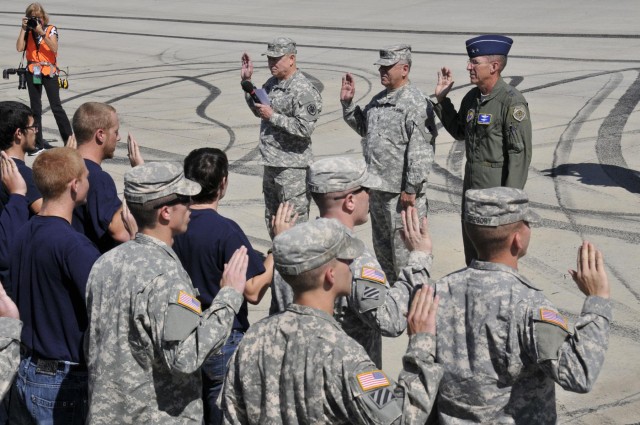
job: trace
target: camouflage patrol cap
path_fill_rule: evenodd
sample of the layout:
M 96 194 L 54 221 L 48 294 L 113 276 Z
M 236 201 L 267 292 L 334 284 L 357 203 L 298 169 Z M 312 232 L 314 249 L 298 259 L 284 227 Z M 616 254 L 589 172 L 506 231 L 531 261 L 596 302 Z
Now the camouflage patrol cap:
M 519 189 L 506 187 L 494 187 L 494 188 L 475 190 L 471 189 L 466 191 L 465 198 L 465 209 L 464 220 L 468 223 L 483 226 L 497 226 L 509 224 L 521 221 L 525 221 L 531 223 L 539 223 L 540 217 L 529 208 L 529 203 L 527 194 L 523 191 Z
M 402 60 L 407 62 L 411 62 L 411 46 L 406 44 L 398 44 L 400 45 L 388 46 L 383 48 L 379 51 L 380 59 L 373 64 L 375 65 L 384 66 L 388 66 L 393 65 Z
M 200 184 L 185 178 L 182 165 L 178 163 L 164 162 L 149 162 L 144 164 L 137 166 L 127 171 L 124 176 L 124 193 L 126 201 L 130 203 L 141 204 L 146 204 L 157 199 L 169 197 L 173 194 L 176 199 L 179 195 L 186 196 L 193 196 L 199 194 L 201 190 Z M 172 199 L 165 199 L 166 202 Z
M 325 193 L 340 192 L 359 187 L 372 188 L 377 188 L 381 186 L 381 182 L 380 178 L 368 172 L 364 160 L 345 157 L 328 157 L 314 162 L 309 169 L 309 176 L 308 180 L 309 190 L 314 193 Z
M 296 45 L 295 41 L 293 39 L 286 37 L 277 37 L 268 44 L 268 50 L 262 54 L 271 57 L 279 57 L 283 56 L 287 54 L 297 54 Z
M 275 237 L 273 241 L 273 253 L 275 268 L 283 275 L 298 275 L 304 272 L 319 267 L 335 258 L 346 260 L 352 260 L 361 255 L 364 249 L 363 242 L 351 236 L 347 232 L 346 227 L 334 219 L 319 218 L 316 220 L 299 224 Z

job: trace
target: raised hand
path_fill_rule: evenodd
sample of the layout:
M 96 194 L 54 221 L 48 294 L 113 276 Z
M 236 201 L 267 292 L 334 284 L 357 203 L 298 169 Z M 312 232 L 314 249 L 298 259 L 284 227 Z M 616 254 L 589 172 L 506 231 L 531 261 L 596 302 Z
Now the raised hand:
M 248 261 L 247 248 L 243 246 L 236 250 L 230 259 L 228 263 L 225 264 L 224 269 L 220 283 L 221 288 L 224 287 L 230 287 L 237 291 L 238 293 L 243 294 L 246 284 L 246 274 L 248 266 Z
M 401 214 L 403 226 L 403 231 L 402 235 L 405 245 L 409 251 L 422 251 L 430 254 L 432 251 L 432 243 L 428 226 L 428 220 L 426 216 L 419 220 L 418 211 L 415 207 L 408 207 L 407 209 L 402 211 Z
M 439 297 L 434 295 L 434 290 L 431 286 L 425 285 L 416 291 L 407 317 L 408 331 L 408 335 L 413 335 L 417 333 L 428 333 L 436 336 L 436 319 L 439 302 Z
M 435 90 L 435 95 L 439 104 L 441 102 L 446 98 L 454 83 L 453 75 L 451 69 L 446 67 L 442 67 L 440 71 L 438 71 L 438 79 L 437 84 Z
M 569 272 L 579 288 L 585 295 L 599 296 L 603 298 L 609 298 L 610 294 L 610 289 L 604 263 L 603 255 L 595 247 L 592 243 L 584 241 L 582 245 L 578 250 L 577 261 L 577 270 L 570 269 Z
M 241 70 L 241 79 L 242 81 L 247 80 L 251 80 L 252 75 L 253 71 L 253 65 L 251 59 L 248 54 L 249 53 L 244 52 L 241 59 L 242 63 Z
M 355 81 L 351 73 L 346 73 L 342 78 L 342 82 L 340 96 L 340 100 L 347 103 L 350 103 L 355 95 Z

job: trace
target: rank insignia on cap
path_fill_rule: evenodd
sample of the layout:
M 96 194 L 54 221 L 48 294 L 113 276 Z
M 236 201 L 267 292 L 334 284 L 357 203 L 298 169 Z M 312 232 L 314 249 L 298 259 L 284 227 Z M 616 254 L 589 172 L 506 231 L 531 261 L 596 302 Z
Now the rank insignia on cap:
M 522 106 L 515 106 L 514 109 L 513 115 L 514 119 L 520 122 L 524 119 L 526 118 L 526 111 L 524 107 Z
M 553 310 L 548 309 L 544 308 L 540 308 L 540 320 L 546 322 L 551 323 L 559 326 L 568 331 L 568 325 L 567 320 L 564 316 Z
M 385 275 L 383 271 L 372 267 L 362 266 L 361 278 L 383 284 L 385 283 L 386 279 Z
M 181 290 L 178 295 L 177 304 L 181 305 L 186 308 L 200 314 L 202 313 L 200 301 L 186 292 Z
M 378 288 L 369 286 L 364 289 L 362 298 L 365 299 L 376 299 L 376 301 L 379 297 L 380 290 Z
M 478 124 L 487 125 L 491 123 L 491 119 L 492 115 L 490 114 L 479 114 L 478 116 L 478 120 L 477 122 Z
M 367 391 L 378 388 L 390 386 L 390 383 L 383 371 L 379 370 L 375 370 L 358 374 L 357 379 L 360 386 L 363 391 Z
M 313 104 L 311 104 L 307 106 L 307 110 L 310 115 L 315 115 L 317 111 L 316 106 Z
M 369 394 L 370 399 L 381 409 L 390 402 L 391 402 L 394 397 L 393 393 L 387 388 L 382 388 Z
M 474 110 L 470 109 L 467 114 L 466 119 L 467 122 L 471 122 L 474 118 L 475 114 Z

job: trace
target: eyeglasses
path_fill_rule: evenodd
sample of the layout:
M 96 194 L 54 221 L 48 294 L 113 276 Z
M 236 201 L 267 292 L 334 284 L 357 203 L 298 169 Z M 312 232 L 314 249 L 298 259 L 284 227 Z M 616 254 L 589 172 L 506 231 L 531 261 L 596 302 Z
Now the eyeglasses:
M 349 192 L 343 195 L 336 197 L 332 198 L 335 200 L 343 199 L 349 196 L 350 195 L 356 195 L 364 191 L 364 192 L 369 193 L 369 188 L 363 187 L 359 187 L 359 188 L 351 192 Z
M 38 133 L 39 131 L 39 130 L 38 126 L 34 124 L 34 125 L 24 127 L 23 130 L 25 130 L 25 131 L 30 129 L 34 131 L 34 133 Z

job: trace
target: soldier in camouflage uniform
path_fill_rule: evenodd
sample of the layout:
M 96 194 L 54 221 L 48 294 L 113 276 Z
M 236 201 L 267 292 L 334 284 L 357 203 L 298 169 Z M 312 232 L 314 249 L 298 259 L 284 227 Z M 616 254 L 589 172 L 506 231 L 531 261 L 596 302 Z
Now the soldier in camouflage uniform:
M 462 210 L 464 214 L 464 192 L 469 189 L 478 189 L 502 186 L 523 189 L 527 180 L 528 170 L 532 155 L 532 130 L 528 104 L 520 92 L 506 83 L 500 75 L 507 62 L 507 56 L 513 41 L 507 37 L 496 35 L 484 35 L 467 40 L 466 45 L 469 58 L 467 69 L 469 71 L 471 83 L 477 86 L 466 94 L 457 113 L 450 99 L 446 97 L 454 83 L 451 69 L 443 67 L 438 74 L 438 82 L 435 92 L 438 103 L 435 107 L 435 111 L 446 129 L 455 139 L 465 141 L 466 159 L 463 186 L 463 201 Z M 477 255 L 474 248 L 464 231 L 463 225 L 463 239 L 467 266 Z
M 260 135 L 260 150 L 264 167 L 263 182 L 263 191 L 265 203 L 265 222 L 270 230 L 272 216 L 275 216 L 280 203 L 289 202 L 295 205 L 299 223 L 308 220 L 310 198 L 307 190 L 306 175 L 308 167 L 312 161 L 311 136 L 322 108 L 322 100 L 319 92 L 297 67 L 296 60 L 296 44 L 292 39 L 285 37 L 278 37 L 268 44 L 268 50 L 262 55 L 267 55 L 269 70 L 273 76 L 262 86 L 269 96 L 270 106 L 254 102 L 249 94 L 245 94 L 246 101 L 256 116 L 261 118 Z M 253 73 L 253 64 L 248 54 L 244 53 L 242 57 L 241 81 L 250 81 Z
M 537 215 L 529 210 L 527 195 L 516 188 L 500 187 L 467 191 L 465 221 L 468 233 L 478 252 L 480 260 L 474 260 L 469 267 L 440 279 L 434 287 L 441 300 L 442 310 L 438 313 L 437 359 L 445 369 L 438 395 L 437 406 L 440 424 L 486 423 L 515 424 L 556 424 L 555 382 L 566 390 L 583 393 L 591 389 L 601 369 L 607 347 L 612 308 L 609 298 L 609 287 L 602 257 L 592 244 L 584 242 L 578 251 L 577 271 L 570 272 L 579 289 L 587 296 L 579 317 L 571 331 L 567 320 L 549 300 L 528 280 L 518 272 L 518 259 L 526 254 L 531 234 L 529 223 L 538 220 Z
M 233 255 L 223 273 L 220 291 L 209 308 L 202 312 L 196 291 L 171 246 L 173 237 L 186 231 L 189 219 L 190 196 L 200 193 L 200 185 L 184 177 L 181 163 L 147 163 L 125 172 L 125 199 L 139 227 L 136 238 L 117 247 L 101 257 L 92 269 L 87 286 L 87 306 L 89 317 L 89 327 L 85 336 L 86 354 L 89 371 L 89 424 L 144 423 L 200 424 L 203 416 L 200 367 L 206 358 L 224 344 L 243 299 L 247 261 L 246 248 L 242 247 Z
M 340 97 L 343 108 L 343 116 L 348 125 L 363 137 L 363 154 L 370 172 L 381 178 L 381 185 L 371 191 L 371 216 L 373 232 L 373 243 L 376 255 L 389 281 L 395 281 L 398 273 L 408 262 L 409 254 L 402 241 L 400 232 L 402 228 L 400 213 L 409 206 L 416 207 L 421 217 L 427 215 L 426 181 L 433 161 L 433 146 L 437 135 L 432 104 L 409 80 L 411 64 L 411 47 L 407 45 L 398 45 L 380 49 L 380 59 L 374 64 L 379 66 L 381 84 L 386 88 L 375 96 L 363 110 L 352 103 L 355 92 L 355 82 L 352 75 L 348 73 L 343 77 Z
M 283 313 L 266 318 L 250 328 L 230 362 L 221 399 L 221 407 L 225 412 L 225 423 L 240 424 L 289 424 L 424 423 L 431 409 L 441 375 L 441 367 L 433 362 L 437 300 L 433 300 L 433 290 L 427 285 L 418 290 L 408 315 L 409 345 L 403 359 L 405 366 L 396 383 L 375 366 L 361 346 L 343 332 L 332 316 L 336 297 L 350 295 L 352 283 L 348 264 L 363 253 L 364 244 L 349 235 L 346 228 L 335 220 L 320 218 L 314 221 L 298 225 L 274 238 L 273 253 L 276 268 L 293 288 L 295 302 Z
M 0 286 L 0 401 L 2 399 L 12 383 L 20 361 L 20 339 L 22 327 L 22 323 L 19 318 L 19 313 L 15 304 L 6 293 L 1 283 Z
M 415 284 L 427 278 L 432 264 L 431 243 L 425 224 L 422 229 L 424 233 L 417 244 L 414 237 L 406 239 L 410 246 L 409 268 L 397 283 L 391 286 L 374 255 L 366 248 L 350 265 L 353 278 L 351 293 L 349 297 L 339 297 L 334 308 L 334 317 L 340 324 L 345 332 L 361 344 L 377 367 L 382 367 L 382 335 L 389 337 L 396 337 L 403 333 L 407 325 L 406 316 L 409 305 L 409 299 Z M 378 186 L 380 182 L 378 177 L 368 172 L 364 161 L 341 157 L 332 157 L 319 160 L 312 164 L 309 171 L 309 188 L 315 202 L 318 206 L 321 217 L 336 219 L 346 227 L 346 233 L 355 238 L 354 227 L 366 223 L 369 209 L 369 188 Z M 294 298 L 291 288 L 277 272 L 272 287 L 272 313 L 284 311 Z

